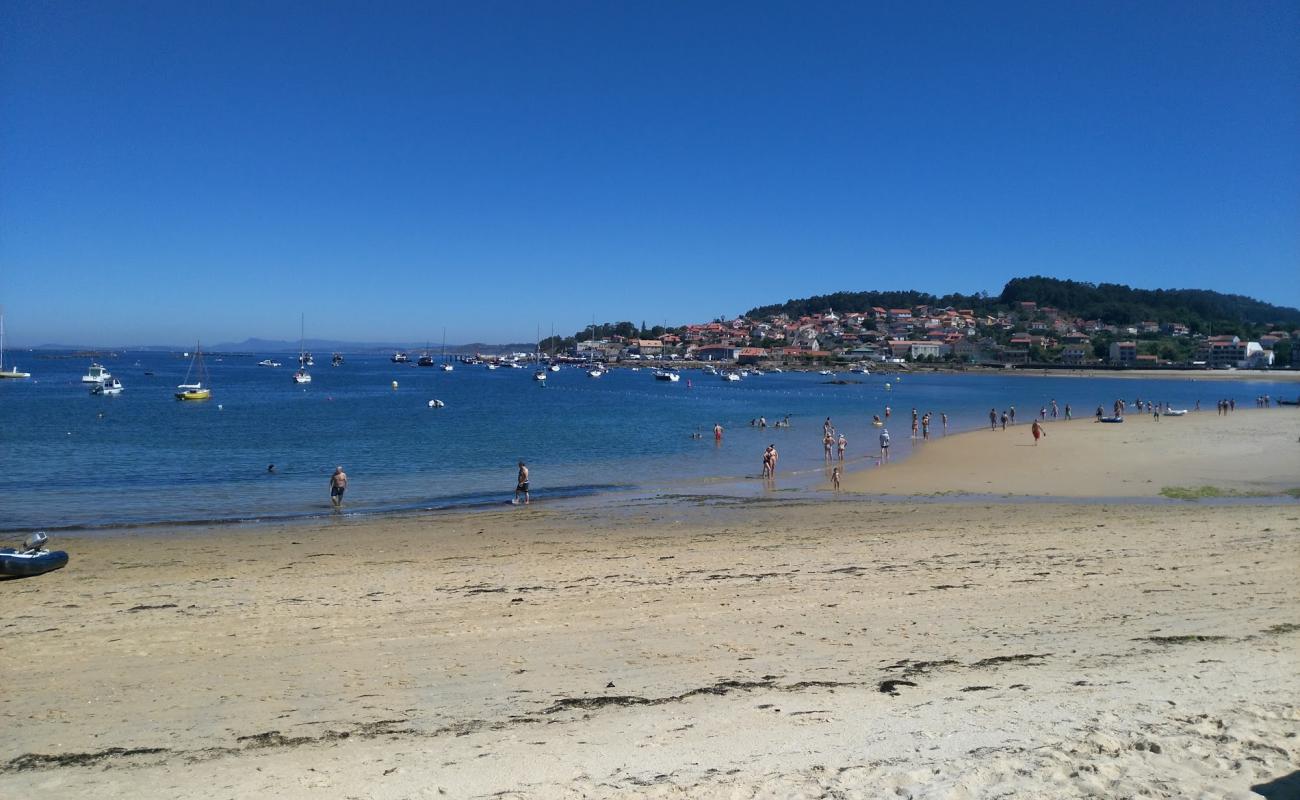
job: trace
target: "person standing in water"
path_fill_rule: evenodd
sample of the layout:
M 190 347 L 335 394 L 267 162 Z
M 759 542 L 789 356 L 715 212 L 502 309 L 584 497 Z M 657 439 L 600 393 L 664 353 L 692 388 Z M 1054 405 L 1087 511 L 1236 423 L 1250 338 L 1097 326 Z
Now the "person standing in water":
M 518 464 L 517 484 L 513 500 L 513 504 L 518 504 L 519 496 L 522 493 L 524 497 L 524 505 L 530 504 L 530 474 L 525 462 L 521 460 Z
M 838 461 L 843 461 L 845 457 L 845 453 L 847 445 L 847 440 L 845 435 L 841 433 L 838 439 L 837 446 Z
M 719 423 L 715 423 L 714 432 L 715 442 L 721 442 L 723 435 L 723 428 Z
M 879 439 L 881 450 L 881 455 L 882 463 L 888 460 L 888 456 L 890 444 L 890 436 L 887 429 L 882 429 Z
M 334 508 L 340 508 L 342 503 L 344 494 L 348 483 L 348 477 L 341 466 L 337 466 L 329 481 L 331 501 Z

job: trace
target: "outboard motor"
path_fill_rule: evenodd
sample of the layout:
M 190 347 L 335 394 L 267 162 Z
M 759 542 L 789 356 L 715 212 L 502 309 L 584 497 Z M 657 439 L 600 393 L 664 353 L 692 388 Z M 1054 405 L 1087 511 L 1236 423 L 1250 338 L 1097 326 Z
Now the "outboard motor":
M 23 543 L 24 550 L 29 552 L 45 550 L 48 541 L 48 537 L 46 533 L 42 531 L 38 531 L 27 536 Z

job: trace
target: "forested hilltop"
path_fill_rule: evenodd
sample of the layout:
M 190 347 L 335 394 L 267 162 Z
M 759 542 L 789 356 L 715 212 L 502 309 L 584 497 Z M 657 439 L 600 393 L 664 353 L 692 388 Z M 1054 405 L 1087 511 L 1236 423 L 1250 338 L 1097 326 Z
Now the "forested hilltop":
M 954 293 L 941 296 L 916 291 L 887 291 L 839 292 L 753 308 L 744 315 L 750 319 L 766 319 L 783 313 L 793 318 L 823 313 L 831 309 L 838 313 L 868 312 L 873 308 L 951 307 L 971 310 L 982 316 L 1012 310 L 1019 303 L 1028 302 L 1057 309 L 1060 313 L 1115 325 L 1128 325 L 1147 321 L 1185 324 L 1194 333 L 1237 333 L 1245 336 L 1257 329 L 1272 327 L 1294 329 L 1300 326 L 1300 309 L 1269 304 L 1249 297 L 1198 289 L 1142 290 L 1119 284 L 1096 284 L 1038 276 L 1011 279 L 999 295 Z

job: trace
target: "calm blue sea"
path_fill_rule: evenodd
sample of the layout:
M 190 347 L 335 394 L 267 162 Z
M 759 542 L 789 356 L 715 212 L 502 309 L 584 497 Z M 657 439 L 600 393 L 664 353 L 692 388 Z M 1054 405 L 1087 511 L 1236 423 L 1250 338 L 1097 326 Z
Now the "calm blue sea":
M 1125 380 L 992 375 L 856 376 L 861 385 L 828 385 L 826 376 L 803 373 L 770 374 L 732 383 L 689 370 L 677 384 L 654 381 L 649 370 L 617 369 L 598 380 L 568 366 L 539 386 L 530 371 L 457 365 L 454 372 L 390 363 L 386 357 L 349 356 L 343 366 L 316 365 L 309 387 L 291 383 L 295 354 L 208 357 L 214 399 L 184 404 L 172 398 L 189 364 L 180 354 L 126 353 L 103 362 L 126 386 L 120 397 L 94 397 L 80 380 L 90 360 L 40 358 L 20 353 L 21 367 L 34 375 L 26 381 L 0 381 L 0 531 L 125 526 L 186 522 L 271 520 L 329 514 L 327 481 L 334 465 L 343 465 L 351 478 L 346 507 L 350 514 L 508 503 L 519 458 L 530 464 L 536 501 L 621 489 L 661 492 L 697 487 L 702 478 L 757 489 L 762 450 L 770 442 L 779 446 L 783 486 L 820 477 L 822 420 L 828 416 L 848 436 L 850 463 L 862 466 L 878 440 L 870 416 L 891 405 L 894 453 L 904 457 L 910 448 L 910 408 L 927 411 L 948 413 L 953 433 L 986 424 L 988 408 L 1014 405 L 1025 421 L 1053 398 L 1084 416 L 1119 397 L 1152 399 L 1190 408 L 1199 400 L 1210 411 L 1221 396 L 1251 407 L 1257 394 L 1292 396 L 1296 384 L 1178 380 Z M 791 428 L 759 430 L 748 424 L 760 414 L 772 422 L 789 414 Z M 722 446 L 715 446 L 711 432 L 715 421 L 726 428 Z M 270 355 L 286 366 L 259 368 L 255 362 Z M 431 398 L 445 401 L 444 409 L 428 408 Z

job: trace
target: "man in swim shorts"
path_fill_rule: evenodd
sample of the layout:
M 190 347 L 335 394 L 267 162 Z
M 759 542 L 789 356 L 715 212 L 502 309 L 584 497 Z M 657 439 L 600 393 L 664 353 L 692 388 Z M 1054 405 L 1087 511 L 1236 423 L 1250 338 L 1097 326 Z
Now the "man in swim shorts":
M 518 468 L 517 485 L 513 501 L 517 505 L 520 493 L 524 495 L 524 505 L 530 504 L 530 484 L 529 471 L 524 461 L 518 461 Z
M 341 507 L 345 490 L 347 489 L 348 478 L 340 464 L 336 469 L 332 475 L 329 483 L 330 487 L 331 502 L 335 508 Z

